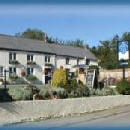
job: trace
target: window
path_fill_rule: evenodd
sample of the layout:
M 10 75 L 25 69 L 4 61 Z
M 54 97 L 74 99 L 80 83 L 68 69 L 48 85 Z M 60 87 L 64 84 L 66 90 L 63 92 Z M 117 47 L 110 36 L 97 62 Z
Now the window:
M 89 59 L 86 59 L 86 65 L 89 65 L 90 61 Z
M 14 67 L 9 67 L 9 72 L 10 74 L 15 73 L 16 75 L 16 68 Z
M 49 55 L 45 55 L 45 63 L 50 63 L 50 61 L 51 57 Z
M 30 67 L 28 67 L 27 70 L 27 75 L 29 75 L 33 74 L 34 69 Z
M 69 58 L 66 58 L 66 64 L 69 64 Z
M 28 54 L 27 57 L 27 61 L 33 61 L 33 54 Z
M 77 65 L 79 65 L 79 59 L 77 59 Z
M 10 52 L 9 55 L 9 60 L 11 61 L 16 60 L 16 53 L 12 52 Z
M 0 76 L 3 76 L 3 67 L 0 67 Z

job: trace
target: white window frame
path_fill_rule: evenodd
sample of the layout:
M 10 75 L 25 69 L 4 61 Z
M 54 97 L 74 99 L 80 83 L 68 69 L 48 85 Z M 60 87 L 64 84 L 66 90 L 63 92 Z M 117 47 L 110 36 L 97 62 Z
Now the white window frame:
M 3 76 L 4 74 L 4 69 L 1 65 L 0 67 L 0 76 Z
M 9 52 L 9 61 L 13 61 L 16 60 L 16 52 Z
M 15 67 L 9 67 L 9 73 L 9 74 L 13 74 L 11 73 L 17 74 L 17 68 Z M 10 71 L 11 68 L 13 70 Z
M 68 57 L 66 57 L 66 65 L 69 65 L 70 63 L 70 58 Z
M 32 67 L 27 67 L 27 75 L 33 75 L 34 73 L 34 68 Z M 28 68 L 30 72 L 28 74 Z
M 32 54 L 27 54 L 27 61 L 30 62 L 34 61 L 34 55 Z M 28 57 L 29 57 L 29 58 L 28 59 Z
M 50 63 L 51 61 L 51 56 L 49 55 L 45 55 L 45 63 Z

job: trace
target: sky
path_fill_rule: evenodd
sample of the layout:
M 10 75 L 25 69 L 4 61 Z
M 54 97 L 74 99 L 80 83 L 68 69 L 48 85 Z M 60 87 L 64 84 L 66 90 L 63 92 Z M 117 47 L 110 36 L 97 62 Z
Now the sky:
M 112 38 L 115 34 L 121 35 L 125 32 L 130 32 L 130 0 L 108 0 L 110 1 L 104 0 L 0 0 L 0 33 L 3 34 L 13 35 L 18 32 L 22 32 L 28 28 L 39 29 L 47 33 L 50 37 L 57 38 L 60 40 L 71 40 L 80 39 L 85 41 L 90 46 L 96 46 L 100 44 L 99 41 L 102 40 L 108 40 Z

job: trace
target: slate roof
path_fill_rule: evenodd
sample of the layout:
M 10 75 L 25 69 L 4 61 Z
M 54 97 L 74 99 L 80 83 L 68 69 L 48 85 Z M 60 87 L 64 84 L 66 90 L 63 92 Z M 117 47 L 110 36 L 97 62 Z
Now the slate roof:
M 48 53 L 55 54 L 61 56 L 67 56 L 80 58 L 84 58 L 86 55 L 87 59 L 96 60 L 96 58 L 88 49 L 84 48 L 75 47 L 63 45 L 55 44 L 49 44 L 42 42 L 44 41 L 35 40 L 24 38 L 17 37 L 5 35 L 0 34 L 0 49 L 9 50 L 27 51 L 31 52 L 44 53 Z

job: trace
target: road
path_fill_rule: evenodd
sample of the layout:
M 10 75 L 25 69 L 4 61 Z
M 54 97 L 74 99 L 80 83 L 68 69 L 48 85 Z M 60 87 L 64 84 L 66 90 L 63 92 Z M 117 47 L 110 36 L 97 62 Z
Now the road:
M 130 105 L 126 105 L 128 106 L 119 107 L 112 109 L 92 113 L 79 115 L 71 117 L 60 118 L 47 120 L 38 122 L 30 122 L 18 124 L 13 125 L 7 127 L 15 127 L 13 128 L 22 127 L 26 127 L 41 128 L 48 129 L 48 130 L 56 128 L 75 128 L 73 127 L 78 128 L 89 127 L 89 128 L 93 127 L 97 128 L 110 127 L 129 127 L 129 130 L 130 130 Z

